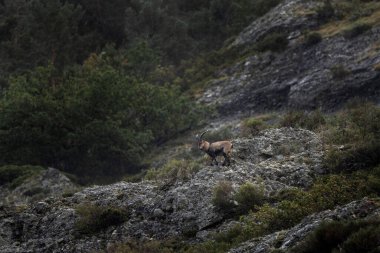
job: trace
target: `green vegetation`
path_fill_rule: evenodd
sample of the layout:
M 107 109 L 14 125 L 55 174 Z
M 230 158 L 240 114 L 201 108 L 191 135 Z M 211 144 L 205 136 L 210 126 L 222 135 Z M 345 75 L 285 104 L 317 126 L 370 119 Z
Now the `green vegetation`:
M 77 231 L 79 235 L 88 235 L 95 234 L 101 231 L 106 229 L 111 226 L 118 225 L 124 222 L 128 219 L 128 214 L 127 210 L 115 207 L 105 206 L 96 206 L 92 204 L 88 203 L 77 206 L 76 211 L 80 218 L 76 222 L 75 226 Z
M 192 175 L 196 173 L 200 169 L 200 165 L 198 161 L 183 160 L 179 160 L 173 159 L 168 162 L 164 167 L 157 169 L 151 169 L 146 172 L 144 179 L 148 180 L 152 180 L 163 181 L 169 183 L 173 183 L 177 181 L 184 181 L 190 179 Z
M 215 186 L 214 191 L 212 202 L 216 209 L 220 212 L 227 216 L 238 216 L 244 214 L 246 214 L 250 211 L 255 210 L 264 203 L 265 200 L 263 188 L 252 184 L 248 182 L 240 186 L 236 192 L 231 183 L 227 181 L 221 181 Z
M 323 38 L 322 37 L 320 33 L 316 32 L 310 32 L 306 34 L 304 39 L 304 43 L 307 47 L 315 45 L 321 42 Z
M 6 94 L 0 101 L 0 148 L 2 155 L 0 159 L 0 164 L 37 164 L 56 167 L 67 172 L 81 176 L 83 181 L 88 181 L 90 176 L 107 177 L 113 177 L 131 170 L 138 165 L 141 158 L 151 145 L 165 140 L 195 124 L 197 115 L 196 107 L 174 87 L 168 86 L 156 86 L 142 82 L 124 75 L 120 70 L 109 66 L 101 59 L 93 67 L 88 61 L 84 67 L 69 74 L 62 80 L 57 79 L 54 67 L 40 68 L 33 72 L 13 78 Z
M 179 252 L 178 249 L 183 246 L 181 243 L 174 239 L 168 239 L 170 240 L 160 241 L 153 240 L 149 241 L 139 242 L 130 241 L 126 243 L 121 243 L 113 245 L 107 249 L 106 253 L 174 253 Z
M 321 23 L 327 22 L 332 19 L 335 15 L 335 9 L 333 5 L 331 0 L 324 0 L 322 5 L 316 10 L 318 18 Z
M 263 15 L 278 4 L 281 0 L 246 0 L 172 1 L 165 0 L 139 1 L 126 1 L 114 0 L 103 2 L 61 0 L 9 1 L 0 1 L 0 70 L 0 166 L 11 164 L 50 166 L 75 175 L 79 183 L 105 183 L 126 174 L 133 174 L 141 169 L 143 160 L 152 149 L 177 135 L 198 125 L 201 115 L 197 107 L 183 91 L 196 95 L 197 90 L 213 77 L 217 68 L 227 65 L 243 56 L 238 49 L 221 48 L 225 40 L 238 33 L 253 20 Z
M 325 164 L 332 172 L 351 171 L 362 169 L 366 169 L 374 167 L 380 163 L 379 157 L 380 149 L 380 108 L 371 103 L 354 102 L 335 115 L 332 120 L 329 128 L 325 130 L 322 134 L 326 142 L 329 146 L 325 160 Z
M 6 185 L 12 188 L 15 188 L 21 184 L 26 180 L 31 177 L 38 174 L 45 169 L 39 166 L 33 166 L 29 165 L 23 166 L 9 165 L 5 165 L 0 167 L 0 185 Z
M 238 191 L 234 194 L 233 198 L 237 203 L 237 212 L 240 214 L 245 214 L 252 210 L 255 210 L 264 203 L 265 198 L 264 195 L 264 190 L 261 188 L 250 183 L 245 183 L 239 187 Z
M 276 52 L 280 52 L 286 49 L 288 44 L 287 34 L 279 32 L 275 32 L 267 35 L 259 41 L 257 43 L 257 50 L 260 52 L 271 51 Z
M 353 253 L 360 252 L 378 252 L 378 248 L 380 239 L 380 222 L 379 218 L 373 218 L 373 219 L 354 221 L 342 221 L 324 222 L 310 235 L 299 245 L 293 248 L 290 252 L 299 253 L 318 253 L 341 252 Z
M 332 66 L 330 70 L 333 78 L 337 80 L 340 80 L 345 78 L 351 73 L 350 70 L 346 69 L 344 65 L 340 64 Z
M 243 136 L 247 136 L 252 135 L 252 136 L 256 135 L 261 131 L 269 128 L 274 124 L 270 124 L 276 119 L 276 115 L 272 114 L 263 114 L 265 115 L 261 115 L 245 119 L 242 123 L 241 129 L 242 133 Z
M 233 214 L 235 209 L 235 205 L 233 201 L 233 198 L 234 190 L 232 185 L 231 182 L 226 181 L 222 181 L 218 183 L 218 184 L 214 189 L 213 197 L 212 202 L 216 209 L 223 213 L 227 215 Z
M 344 37 L 349 39 L 358 36 L 371 29 L 372 27 L 371 25 L 363 23 L 355 23 L 350 27 L 343 31 L 343 35 Z
M 315 131 L 316 130 L 326 124 L 326 120 L 325 117 L 320 110 L 316 110 L 316 111 L 309 112 L 301 111 L 291 111 L 285 114 L 284 114 L 279 123 L 280 127 L 285 127 L 302 128 Z

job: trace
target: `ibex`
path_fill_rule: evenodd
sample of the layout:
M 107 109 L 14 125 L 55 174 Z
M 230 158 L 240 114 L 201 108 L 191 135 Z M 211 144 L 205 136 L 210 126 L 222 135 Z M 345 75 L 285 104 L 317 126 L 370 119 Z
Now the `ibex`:
M 203 136 L 208 130 L 204 132 L 198 137 L 198 145 L 199 149 L 205 152 L 212 158 L 211 165 L 212 167 L 214 164 L 214 162 L 218 165 L 216 158 L 218 156 L 224 155 L 224 161 L 222 165 L 230 165 L 231 156 L 233 145 L 230 141 L 221 141 L 210 143 L 202 139 Z

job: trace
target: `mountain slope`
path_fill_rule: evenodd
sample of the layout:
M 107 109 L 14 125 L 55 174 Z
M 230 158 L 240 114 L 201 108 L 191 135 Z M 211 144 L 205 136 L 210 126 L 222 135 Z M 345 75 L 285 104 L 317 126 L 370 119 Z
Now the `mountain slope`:
M 331 17 L 330 21 L 321 20 L 321 14 L 323 6 L 323 1 L 286 0 L 267 14 L 255 21 L 240 34 L 230 46 L 244 52 L 252 48 L 257 49 L 257 45 L 261 43 L 271 43 L 270 36 L 281 34 L 286 37 L 287 42 L 282 42 L 286 48 L 276 52 L 264 50 L 255 50 L 238 63 L 218 73 L 220 78 L 210 82 L 210 86 L 199 100 L 205 103 L 215 105 L 222 115 L 235 115 L 239 113 L 254 113 L 259 111 L 292 108 L 312 109 L 319 108 L 331 110 L 340 106 L 353 97 L 360 97 L 379 102 L 380 92 L 380 72 L 377 66 L 380 62 L 379 46 L 380 30 L 378 19 L 380 9 L 377 3 L 371 3 L 375 9 L 366 16 L 353 21 L 348 18 Z M 318 33 L 320 37 L 315 41 L 309 42 L 307 36 L 310 31 Z M 367 24 L 362 29 L 356 28 L 361 24 Z

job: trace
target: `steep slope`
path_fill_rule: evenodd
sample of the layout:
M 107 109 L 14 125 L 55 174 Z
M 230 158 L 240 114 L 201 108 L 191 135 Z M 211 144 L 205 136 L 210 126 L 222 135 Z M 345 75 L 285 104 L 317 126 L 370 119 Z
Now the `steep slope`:
M 380 37 L 380 29 L 378 20 L 379 10 L 377 9 L 371 14 L 356 21 L 342 20 L 335 18 L 327 24 L 322 23 L 318 9 L 323 5 L 322 1 L 286 0 L 265 16 L 255 21 L 240 34 L 229 47 L 245 51 L 263 41 L 266 36 L 280 33 L 286 35 L 288 42 L 287 48 L 281 52 L 255 52 L 238 63 L 224 70 L 219 73 L 220 78 L 213 81 L 200 100 L 206 104 L 215 105 L 221 114 L 225 116 L 241 113 L 254 113 L 259 111 L 289 108 L 314 109 L 319 107 L 326 110 L 331 110 L 338 107 L 352 97 L 361 97 L 379 102 L 380 94 L 380 73 L 376 65 L 380 63 L 379 43 Z M 305 34 L 309 31 L 317 31 L 321 36 L 322 41 L 309 44 L 305 42 Z M 369 24 L 368 30 L 362 31 L 358 34 L 347 36 L 346 31 L 361 23 Z

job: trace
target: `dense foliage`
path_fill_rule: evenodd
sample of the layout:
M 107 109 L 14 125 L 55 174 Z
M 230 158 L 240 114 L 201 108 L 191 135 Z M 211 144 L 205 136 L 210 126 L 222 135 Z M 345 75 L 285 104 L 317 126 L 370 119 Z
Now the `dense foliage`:
M 155 86 L 124 75 L 116 69 L 109 66 L 86 66 L 82 68 L 68 73 L 62 78 L 56 76 L 56 70 L 52 67 L 45 68 L 41 67 L 31 73 L 13 78 L 9 88 L 0 102 L 0 148 L 2 155 L 0 159 L 0 164 L 36 164 L 56 167 L 81 176 L 106 176 L 117 175 L 126 171 L 139 163 L 140 159 L 148 149 L 150 144 L 170 137 L 178 131 L 183 130 L 191 126 L 195 118 L 195 111 L 190 102 L 184 97 L 180 95 L 177 89 L 167 86 Z
M 55 167 L 77 175 L 83 182 L 95 177 L 104 178 L 134 171 L 149 150 L 149 146 L 164 142 L 178 133 L 194 126 L 197 122 L 197 108 L 182 92 L 195 81 L 194 76 L 202 79 L 211 74 L 213 69 L 194 75 L 198 68 L 191 69 L 201 53 L 220 47 L 226 39 L 241 31 L 250 21 L 264 14 L 281 0 L 234 0 L 180 1 L 164 0 L 113 0 L 107 1 L 73 0 L 4 0 L 0 2 L 0 110 L 0 165 L 14 164 L 19 165 L 29 164 Z M 215 54 L 218 64 L 223 61 L 225 54 Z

